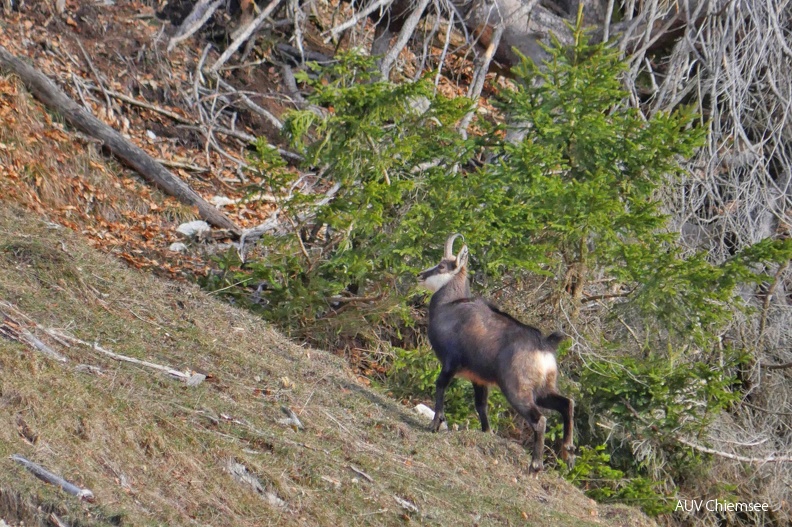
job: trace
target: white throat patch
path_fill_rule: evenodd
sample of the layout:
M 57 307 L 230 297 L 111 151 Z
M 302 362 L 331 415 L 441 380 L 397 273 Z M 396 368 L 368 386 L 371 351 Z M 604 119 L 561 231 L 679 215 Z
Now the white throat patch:
M 457 273 L 444 273 L 442 274 L 436 274 L 429 277 L 424 281 L 423 280 L 423 285 L 433 293 L 437 291 L 447 284 Z

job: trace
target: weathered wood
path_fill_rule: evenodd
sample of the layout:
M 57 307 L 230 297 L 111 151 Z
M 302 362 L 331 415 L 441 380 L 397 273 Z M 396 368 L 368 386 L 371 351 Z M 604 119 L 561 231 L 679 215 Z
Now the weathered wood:
M 25 344 L 60 362 L 68 362 L 67 358 L 59 353 L 43 342 L 10 315 L 0 308 L 0 335 Z M 0 299 L 0 307 L 19 312 L 12 304 Z
M 205 24 L 223 2 L 223 0 L 200 0 L 193 8 L 191 12 L 185 19 L 174 34 L 170 39 L 166 50 L 169 52 L 179 43 L 189 38 Z
M 59 487 L 66 492 L 83 500 L 91 502 L 95 499 L 93 492 L 87 489 L 83 489 L 69 482 L 37 464 L 30 461 L 18 454 L 13 454 L 9 458 L 21 464 L 34 475 L 38 478 L 46 482 Z
M 380 67 L 380 72 L 383 79 L 388 79 L 391 69 L 395 63 L 401 51 L 406 45 L 419 23 L 426 8 L 431 0 L 419 0 L 418 4 L 406 20 L 393 47 L 386 53 L 381 62 Z
M 201 217 L 214 226 L 227 229 L 238 236 L 240 230 L 229 218 L 205 200 L 180 179 L 164 167 L 143 150 L 132 143 L 115 130 L 95 117 L 75 102 L 50 79 L 35 68 L 27 64 L 0 46 L 0 68 L 18 75 L 30 91 L 49 108 L 63 115 L 70 124 L 85 133 L 102 141 L 114 155 L 134 169 L 148 181 L 183 203 L 196 207 Z
M 261 12 L 260 14 L 239 32 L 231 43 L 213 65 L 209 69 L 209 73 L 216 74 L 219 70 L 237 50 L 264 22 L 267 17 L 280 5 L 282 0 L 272 0 Z
M 166 373 L 169 375 L 185 382 L 191 382 L 192 375 L 175 369 L 171 367 L 158 364 L 119 354 L 106 349 L 100 346 L 96 343 L 92 344 L 62 332 L 52 329 L 44 329 L 48 334 L 73 343 L 88 347 L 117 361 L 130 363 L 142 366 Z M 196 379 L 192 379 L 193 384 L 200 384 Z

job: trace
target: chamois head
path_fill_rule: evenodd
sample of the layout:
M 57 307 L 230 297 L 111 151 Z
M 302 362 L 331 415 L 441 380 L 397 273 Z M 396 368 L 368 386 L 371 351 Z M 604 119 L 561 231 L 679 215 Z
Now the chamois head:
M 459 233 L 450 235 L 446 242 L 444 255 L 439 264 L 433 267 L 421 271 L 418 275 L 420 284 L 433 292 L 438 291 L 462 271 L 466 267 L 468 259 L 468 248 L 464 244 L 456 256 L 453 255 L 453 245 L 456 238 L 460 237 L 465 238 Z

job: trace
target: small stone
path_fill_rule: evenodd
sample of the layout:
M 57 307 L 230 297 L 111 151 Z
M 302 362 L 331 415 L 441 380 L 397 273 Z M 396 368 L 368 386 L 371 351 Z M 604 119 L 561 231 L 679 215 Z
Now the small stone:
M 186 382 L 187 386 L 192 387 L 196 386 L 200 384 L 206 379 L 206 375 L 205 375 L 198 373 L 194 373 Z
M 170 245 L 168 249 L 173 252 L 182 253 L 186 252 L 187 248 L 187 247 L 184 243 L 180 242 L 175 242 Z
M 212 196 L 209 200 L 215 207 L 220 208 L 229 205 L 236 204 L 237 201 L 224 196 Z
M 180 225 L 175 230 L 187 237 L 196 237 L 205 232 L 210 231 L 210 227 L 208 223 L 202 220 L 194 220 L 196 221 L 187 222 Z

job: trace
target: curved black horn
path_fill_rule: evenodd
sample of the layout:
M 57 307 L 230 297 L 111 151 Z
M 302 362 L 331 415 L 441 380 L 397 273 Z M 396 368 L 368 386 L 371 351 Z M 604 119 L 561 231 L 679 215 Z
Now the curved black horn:
M 464 236 L 458 233 L 450 235 L 446 242 L 445 246 L 444 257 L 446 259 L 453 259 L 453 246 L 454 242 L 458 237 L 462 237 L 464 242 Z

